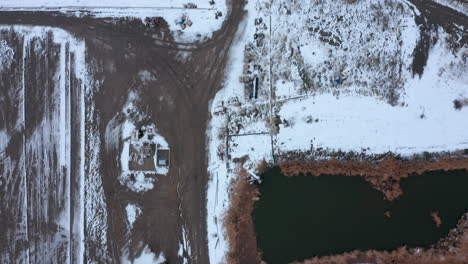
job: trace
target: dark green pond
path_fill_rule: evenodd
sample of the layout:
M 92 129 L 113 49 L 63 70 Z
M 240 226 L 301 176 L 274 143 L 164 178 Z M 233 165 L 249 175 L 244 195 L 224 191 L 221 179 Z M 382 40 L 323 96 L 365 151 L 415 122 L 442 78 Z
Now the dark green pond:
M 326 175 L 317 177 L 309 176 L 284 177 L 278 168 L 267 171 L 263 176 L 263 183 L 259 186 L 262 198 L 257 202 L 253 215 L 259 249 L 263 252 L 263 258 L 268 264 L 283 263 L 318 256 L 337 254 L 358 249 L 393 250 L 403 245 L 414 246 L 429 246 L 448 234 L 449 229 L 455 227 L 459 219 L 468 209 L 468 171 L 431 172 L 406 178 L 400 182 L 404 193 L 396 202 L 384 201 L 382 193 L 373 189 L 361 177 L 353 176 Z M 437 228 L 430 215 L 431 211 L 438 211 L 443 224 Z M 383 214 L 388 210 L 392 213 L 390 219 Z

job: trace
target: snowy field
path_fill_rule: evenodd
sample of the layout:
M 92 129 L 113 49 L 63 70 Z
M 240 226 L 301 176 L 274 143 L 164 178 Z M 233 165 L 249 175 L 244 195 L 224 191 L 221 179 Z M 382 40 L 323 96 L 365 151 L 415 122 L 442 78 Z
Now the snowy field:
M 86 143 L 85 134 L 85 95 L 87 91 L 87 71 L 85 65 L 85 49 L 84 42 L 78 40 L 61 29 L 44 27 L 14 26 L 1 26 L 0 31 L 0 60 L 2 64 L 0 68 L 2 91 L 0 98 L 2 113 L 0 123 L 0 188 L 2 199 L 2 217 L 7 218 L 9 214 L 15 214 L 16 228 L 5 226 L 3 234 L 12 252 L 0 252 L 0 262 L 6 263 L 12 262 L 10 253 L 17 252 L 15 261 L 28 263 L 34 259 L 47 259 L 54 255 L 58 261 L 81 262 L 84 255 L 85 246 L 84 242 L 85 210 L 92 201 L 85 201 L 85 164 L 84 159 Z M 49 62 L 51 75 L 44 76 L 38 63 L 42 59 Z M 57 232 L 53 235 L 42 236 L 46 225 L 55 225 Z M 48 58 L 48 51 L 56 52 L 56 57 Z M 29 247 L 19 246 L 20 243 L 29 243 Z M 44 79 L 48 84 L 48 89 L 44 89 Z M 5 116 L 3 110 L 11 114 Z M 9 142 L 13 138 L 20 141 Z M 74 162 L 72 155 L 79 161 Z M 37 235 L 29 236 L 30 232 Z M 72 149 L 72 143 L 77 147 Z M 77 124 L 73 130 L 73 123 Z M 12 188 L 11 183 L 17 186 Z
M 162 17 L 168 22 L 169 28 L 178 42 L 187 42 L 202 41 L 211 37 L 213 32 L 220 29 L 227 14 L 226 0 L 216 0 L 211 5 L 209 0 L 195 0 L 191 1 L 181 0 L 140 0 L 132 1 L 114 0 L 110 1 L 74 0 L 24 0 L 20 1 L 12 0 L 0 0 L 0 11 L 45 11 L 43 12 L 57 11 L 74 16 L 84 16 L 91 15 L 95 17 L 100 17 L 123 18 L 127 17 L 144 19 L 146 17 Z M 194 24 L 183 31 L 174 21 L 185 14 Z M 194 3 L 198 8 L 192 9 L 188 9 L 183 6 L 188 3 Z M 221 17 L 216 18 L 214 13 L 219 12 L 223 13 Z
M 433 47 L 429 55 L 428 65 L 421 79 L 415 78 L 408 81 L 405 86 L 405 95 L 400 99 L 402 103 L 394 107 L 371 96 L 356 95 L 351 93 L 340 96 L 334 96 L 330 94 L 322 94 L 301 99 L 291 100 L 279 107 L 279 116 L 288 122 L 279 125 L 280 129 L 275 142 L 275 148 L 281 151 L 305 151 L 320 148 L 350 152 L 359 152 L 364 149 L 367 154 L 377 154 L 391 152 L 406 155 L 429 152 L 453 151 L 468 148 L 468 109 L 455 110 L 453 102 L 458 98 L 468 98 L 468 75 L 456 77 L 449 71 L 450 63 L 458 59 L 444 47 L 444 42 L 440 40 L 437 45 Z M 460 59 L 462 54 L 457 54 Z
M 129 260 L 127 255 L 124 254 L 123 258 L 121 259 L 121 263 L 124 264 L 161 264 L 165 263 L 166 260 L 163 254 L 159 255 L 154 254 L 148 246 L 145 246 L 142 251 L 140 255 L 131 261 Z
M 218 92 L 211 105 L 212 119 L 207 133 L 210 140 L 208 145 L 210 179 L 207 202 L 207 220 L 210 263 L 224 263 L 228 247 L 223 228 L 223 216 L 229 204 L 229 184 L 236 176 L 236 170 L 240 165 L 253 173 L 262 159 L 268 162 L 281 159 L 282 154 L 308 152 L 314 158 L 328 158 L 323 156 L 314 156 L 315 152 L 324 150 L 330 153 L 339 151 L 369 154 L 393 153 L 408 157 L 425 152 L 441 152 L 468 149 L 468 107 L 455 108 L 454 101 L 468 99 L 468 46 L 455 50 L 450 49 L 448 34 L 441 28 L 431 34 L 439 39 L 430 48 L 427 63 L 421 76 L 412 72 L 413 54 L 420 36 L 419 27 L 415 22 L 415 14 L 405 1 L 380 1 L 362 0 L 351 4 L 329 0 L 315 1 L 298 0 L 294 1 L 260 1 L 247 3 L 248 14 L 240 28 L 230 55 L 223 89 Z M 248 70 L 259 64 L 260 70 L 255 74 L 259 78 L 258 99 L 249 99 L 250 88 L 239 82 L 239 76 L 253 77 L 255 73 L 245 73 L 244 46 L 252 46 Z M 457 1 L 446 0 L 447 5 Z

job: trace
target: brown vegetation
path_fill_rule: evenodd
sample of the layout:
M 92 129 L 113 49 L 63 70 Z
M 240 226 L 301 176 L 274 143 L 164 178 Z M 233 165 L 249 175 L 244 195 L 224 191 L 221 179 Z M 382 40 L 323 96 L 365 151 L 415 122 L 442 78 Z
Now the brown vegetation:
M 388 209 L 384 214 L 387 218 L 390 218 L 391 217 L 391 213 Z
M 231 203 L 224 220 L 224 224 L 226 229 L 226 234 L 229 244 L 229 251 L 227 257 L 228 264 L 261 263 L 261 255 L 257 249 L 256 237 L 252 218 L 252 214 L 255 202 L 258 198 L 259 194 L 258 189 L 253 185 L 248 183 L 248 178 L 246 170 L 242 168 L 239 171 L 239 176 L 237 181 L 233 182 L 233 188 L 230 199 Z
M 365 180 L 369 182 L 374 188 L 383 192 L 386 198 L 391 201 L 399 197 L 402 193 L 399 182 L 401 178 L 407 177 L 412 174 L 421 174 L 427 171 L 448 170 L 463 169 L 468 170 L 468 158 L 448 158 L 435 161 L 422 161 L 418 162 L 400 161 L 392 157 L 390 157 L 379 163 L 373 163 L 357 161 L 351 161 L 331 160 L 307 162 L 284 162 L 280 164 L 281 171 L 285 175 L 290 176 L 302 173 L 317 176 L 325 174 L 337 174 L 353 176 L 363 176 Z
M 269 166 L 265 159 L 263 159 L 257 166 L 256 173 L 260 175 L 264 173 L 268 167 Z
M 431 214 L 430 214 L 433 220 L 437 227 L 441 227 L 440 226 L 442 223 L 442 221 L 440 217 L 439 216 L 437 211 L 433 211 L 435 212 L 431 212 Z
M 454 107 L 457 110 L 461 110 L 463 107 L 468 106 L 468 99 L 464 98 L 466 99 L 457 99 L 453 101 Z

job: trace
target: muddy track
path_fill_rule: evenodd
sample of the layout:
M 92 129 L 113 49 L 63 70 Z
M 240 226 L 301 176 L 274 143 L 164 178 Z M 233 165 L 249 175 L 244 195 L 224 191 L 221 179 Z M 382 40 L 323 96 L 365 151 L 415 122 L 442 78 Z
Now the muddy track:
M 108 19 L 101 19 L 69 17 L 59 13 L 29 12 L 1 12 L 0 24 L 9 25 L 36 25 L 62 28 L 85 41 L 87 49 L 86 59 L 94 81 L 99 81 L 94 98 L 101 142 L 101 171 L 106 199 L 109 228 L 109 249 L 105 257 L 88 247 L 87 259 L 101 262 L 120 263 L 123 248 L 131 248 L 130 257 L 137 255 L 141 250 L 141 242 L 148 245 L 155 252 L 163 252 L 169 263 L 181 263 L 182 259 L 177 254 L 182 237 L 182 226 L 186 229 L 191 248 L 191 263 L 209 263 L 207 243 L 206 218 L 206 185 L 208 180 L 206 150 L 206 129 L 209 116 L 208 103 L 221 87 L 224 76 L 224 69 L 228 56 L 228 52 L 239 24 L 244 15 L 244 1 L 233 1 L 228 15 L 221 30 L 213 34 L 213 38 L 203 43 L 178 43 L 165 33 L 163 38 L 156 39 L 150 36 L 154 34 L 163 37 L 157 32 L 149 31 L 140 21 L 121 20 L 117 23 L 110 23 Z M 155 123 L 161 133 L 166 139 L 171 147 L 171 168 L 168 176 L 158 176 L 155 188 L 143 194 L 134 193 L 119 184 L 117 177 L 121 168 L 115 158 L 119 155 L 120 147 L 106 148 L 106 128 L 110 121 L 115 118 L 122 109 L 130 91 L 136 91 L 140 96 L 137 105 L 146 116 L 142 123 Z M 129 202 L 137 203 L 142 207 L 143 213 L 135 224 L 132 232 L 127 232 L 125 207 Z M 153 81 L 143 82 L 138 76 L 141 71 L 151 72 L 155 77 Z M 182 60 L 177 58 L 180 51 L 189 52 L 189 56 Z
M 415 16 L 416 24 L 420 26 L 420 37 L 414 51 L 414 57 L 412 65 L 413 75 L 417 74 L 421 76 L 426 65 L 429 54 L 429 50 L 437 41 L 437 28 L 442 27 L 452 38 L 450 45 L 455 50 L 461 47 L 468 45 L 468 17 L 462 13 L 443 5 L 437 3 L 433 1 L 423 0 L 410 0 L 411 3 L 417 8 L 420 13 L 420 16 L 415 12 Z M 408 5 L 414 11 L 414 6 Z

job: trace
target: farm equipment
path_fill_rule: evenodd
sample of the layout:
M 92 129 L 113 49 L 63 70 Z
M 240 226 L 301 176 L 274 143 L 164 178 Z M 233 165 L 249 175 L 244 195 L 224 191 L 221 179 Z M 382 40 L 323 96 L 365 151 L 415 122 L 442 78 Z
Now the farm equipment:
M 146 17 L 144 21 L 147 27 L 148 26 L 152 26 L 150 27 L 159 26 L 161 23 L 161 21 L 159 17 Z
M 181 17 L 175 20 L 175 23 L 180 26 L 183 31 L 187 26 L 192 26 L 193 22 L 191 20 L 190 21 L 186 15 L 182 15 Z
M 183 5 L 185 9 L 186 8 L 189 9 L 193 9 L 197 8 L 197 5 L 193 3 L 188 3 Z

